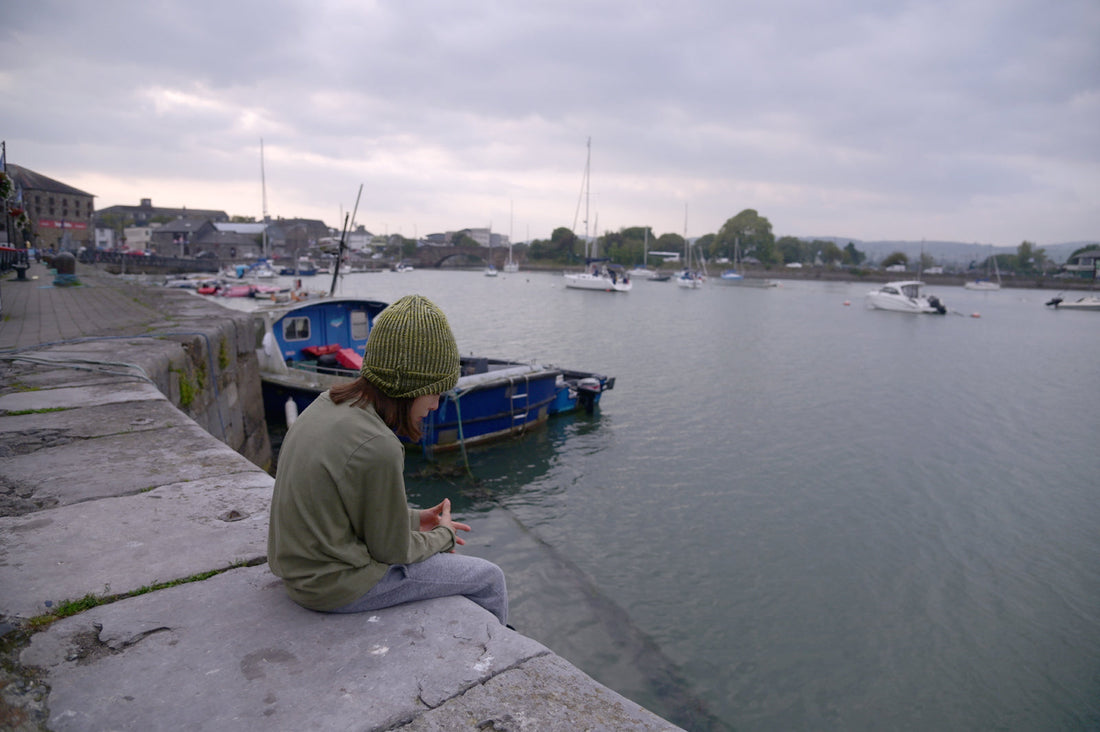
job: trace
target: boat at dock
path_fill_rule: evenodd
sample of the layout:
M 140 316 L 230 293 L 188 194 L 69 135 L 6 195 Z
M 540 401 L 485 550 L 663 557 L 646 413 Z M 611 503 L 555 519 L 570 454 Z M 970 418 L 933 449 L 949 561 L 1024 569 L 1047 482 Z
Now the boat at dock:
M 440 396 L 439 407 L 426 418 L 421 443 L 426 451 L 454 449 L 513 437 L 540 426 L 552 416 L 577 411 L 593 412 L 604 392 L 614 387 L 614 378 L 592 372 L 564 369 L 557 366 L 467 355 L 461 358 L 461 374 L 456 387 Z M 353 297 L 332 297 L 311 301 L 274 305 L 253 311 L 263 328 L 262 346 L 258 351 L 265 411 L 268 415 L 301 412 L 325 389 L 358 377 L 367 340 L 375 318 L 388 306 L 385 302 Z

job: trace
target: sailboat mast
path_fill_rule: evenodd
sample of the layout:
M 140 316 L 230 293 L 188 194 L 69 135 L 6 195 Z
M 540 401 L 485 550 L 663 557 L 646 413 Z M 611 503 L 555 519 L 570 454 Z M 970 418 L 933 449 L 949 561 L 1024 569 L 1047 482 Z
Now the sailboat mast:
M 685 211 L 684 234 L 685 247 L 686 265 L 688 270 L 691 270 L 691 251 L 687 236 L 688 226 L 688 205 L 685 201 Z
M 585 247 L 586 259 L 589 255 L 589 208 L 590 186 L 590 169 L 591 147 L 591 138 L 588 136 L 586 145 L 587 149 L 585 171 L 584 175 L 585 187 Z
M 361 182 L 357 195 L 356 201 L 352 213 L 345 215 L 343 229 L 339 243 L 338 251 L 335 263 L 333 269 L 333 276 L 329 293 L 330 297 L 334 295 L 340 272 L 340 267 L 346 248 L 346 239 L 349 225 L 349 221 L 353 221 L 358 208 L 363 186 Z
M 265 259 L 268 255 L 268 241 L 267 234 L 268 214 L 266 192 L 266 188 L 263 139 L 260 137 L 261 177 L 262 199 L 262 221 L 264 226 L 262 236 L 262 254 Z

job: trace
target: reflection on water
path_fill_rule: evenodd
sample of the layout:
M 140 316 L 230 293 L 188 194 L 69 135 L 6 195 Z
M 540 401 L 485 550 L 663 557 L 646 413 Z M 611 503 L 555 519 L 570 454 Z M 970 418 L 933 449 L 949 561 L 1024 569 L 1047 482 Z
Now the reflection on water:
M 563 290 L 553 275 L 485 278 L 477 273 L 419 272 L 347 278 L 344 285 L 385 301 L 416 291 L 435 299 L 447 313 L 463 353 L 552 362 L 616 376 L 596 415 L 563 417 L 515 442 L 471 451 L 445 459 L 458 471 L 437 474 L 415 453 L 408 459 L 410 497 L 421 506 L 451 497 L 459 518 L 474 527 L 465 550 L 499 563 L 508 576 L 515 625 L 597 679 L 684 727 L 754 729 L 1100 729 L 1100 503 L 1096 499 L 1100 393 L 1094 387 L 1100 355 L 1099 315 L 1044 309 L 1050 293 L 1008 290 L 991 294 L 936 287 L 951 311 L 982 317 L 901 315 L 862 309 L 867 283 L 786 282 L 778 289 L 711 288 L 695 291 L 642 281 L 628 295 Z
M 694 692 L 675 664 L 663 654 L 658 645 L 634 624 L 629 613 L 619 606 L 582 569 L 520 519 L 514 507 L 522 507 L 538 516 L 537 524 L 553 520 L 553 504 L 564 488 L 555 475 L 567 458 L 561 449 L 567 444 L 573 447 L 591 436 L 591 451 L 600 453 L 598 434 L 603 426 L 599 415 L 568 414 L 550 419 L 545 427 L 513 441 L 471 449 L 465 459 L 455 452 L 429 460 L 411 453 L 407 460 L 406 485 L 411 502 L 420 506 L 432 506 L 449 497 L 454 511 L 473 528 L 462 551 L 491 559 L 504 568 L 508 581 L 512 617 L 524 619 L 518 630 L 546 645 L 604 683 L 686 729 L 707 731 L 726 729 Z

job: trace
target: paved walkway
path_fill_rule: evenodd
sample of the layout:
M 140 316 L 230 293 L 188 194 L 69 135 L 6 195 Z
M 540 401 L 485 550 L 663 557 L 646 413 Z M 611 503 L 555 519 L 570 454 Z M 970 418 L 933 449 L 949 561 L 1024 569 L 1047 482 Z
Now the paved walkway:
M 135 334 L 164 321 L 164 316 L 154 308 L 155 291 L 88 267 L 77 267 L 79 286 L 54 286 L 54 275 L 45 265 L 32 263 L 24 281 L 8 276 L 0 284 L 3 311 L 0 315 L 0 349 L 30 347 L 62 340 L 94 336 Z

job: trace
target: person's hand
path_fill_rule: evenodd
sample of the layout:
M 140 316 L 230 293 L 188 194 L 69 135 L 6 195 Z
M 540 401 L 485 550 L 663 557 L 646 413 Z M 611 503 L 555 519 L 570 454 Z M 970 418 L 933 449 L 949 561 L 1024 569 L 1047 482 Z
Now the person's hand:
M 450 499 L 444 499 L 439 505 L 420 511 L 420 531 L 430 531 L 439 526 L 450 527 L 455 534 L 455 541 L 457 545 L 462 545 L 466 542 L 457 535 L 458 530 L 470 532 L 471 526 L 455 521 L 451 518 Z

